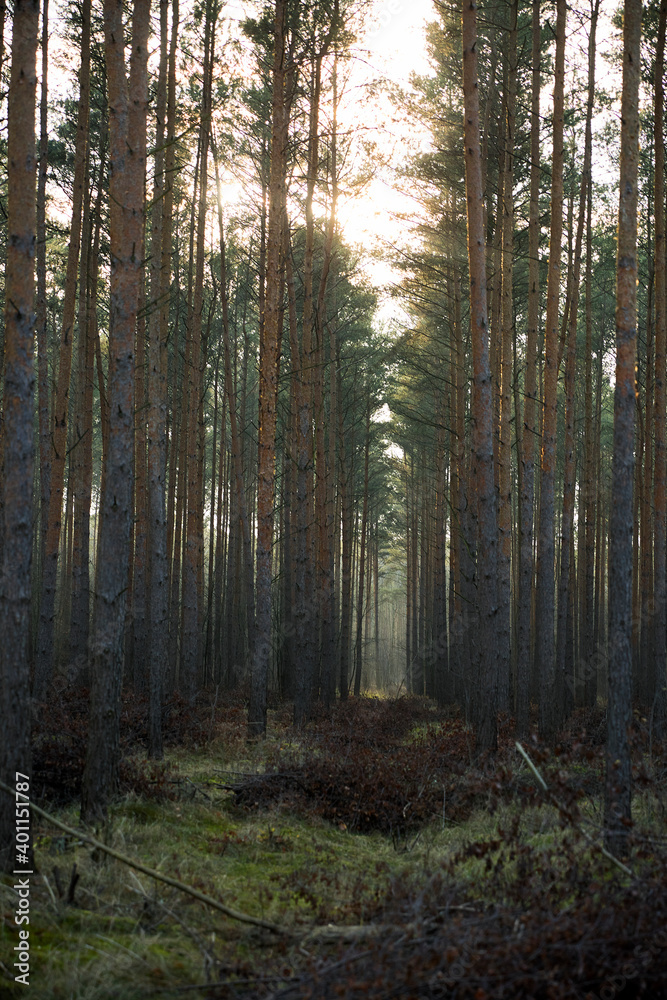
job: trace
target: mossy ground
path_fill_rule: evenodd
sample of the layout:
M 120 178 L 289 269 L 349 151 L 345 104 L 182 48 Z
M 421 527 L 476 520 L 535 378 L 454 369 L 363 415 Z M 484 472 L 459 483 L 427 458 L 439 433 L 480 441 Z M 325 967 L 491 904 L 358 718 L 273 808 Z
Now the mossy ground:
M 203 749 L 174 749 L 168 754 L 173 796 L 162 800 L 129 793 L 114 803 L 105 827 L 97 831 L 98 838 L 128 856 L 192 886 L 236 909 L 292 930 L 327 924 L 363 924 L 377 916 L 381 901 L 392 897 L 392 887 L 427 879 L 456 857 L 456 879 L 472 900 L 485 898 L 487 882 L 504 845 L 464 856 L 471 845 L 488 843 L 518 820 L 518 840 L 553 859 L 566 832 L 553 805 L 511 801 L 481 803 L 462 821 L 448 818 L 447 803 L 425 823 L 399 840 L 378 832 L 360 833 L 311 813 L 298 814 L 290 800 L 255 809 L 239 808 L 232 792 L 223 788 L 234 774 L 262 773 L 267 758 L 288 746 L 291 761 L 300 755 L 299 741 L 280 715 L 273 718 L 267 742 L 248 748 L 238 734 L 213 740 Z M 294 944 L 265 931 L 232 921 L 201 903 L 39 822 L 34 820 L 36 874 L 31 877 L 30 942 L 30 990 L 41 1000 L 114 1000 L 206 994 L 183 989 L 236 975 L 241 982 L 262 975 L 263 968 L 288 977 L 295 963 Z M 12 952 L 17 939 L 12 915 L 17 901 L 10 880 L 0 885 L 0 997 L 25 996 L 25 987 L 13 981 Z M 664 826 L 664 801 L 647 790 L 637 796 L 638 818 L 648 831 Z M 586 822 L 600 822 L 600 799 L 592 796 L 581 804 Z M 73 803 L 53 812 L 69 826 L 78 826 L 78 806 Z M 430 734 L 421 721 L 402 742 L 423 742 Z M 74 864 L 79 877 L 72 904 L 64 901 Z M 513 860 L 505 865 L 503 879 L 517 878 Z M 597 773 L 599 761 L 587 769 Z M 603 877 L 607 862 L 599 861 Z

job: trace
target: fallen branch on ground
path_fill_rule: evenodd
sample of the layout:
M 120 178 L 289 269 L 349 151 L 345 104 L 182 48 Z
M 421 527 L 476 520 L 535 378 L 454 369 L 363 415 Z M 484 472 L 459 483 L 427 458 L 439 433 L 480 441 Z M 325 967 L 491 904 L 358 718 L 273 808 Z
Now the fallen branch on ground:
M 516 747 L 528 765 L 547 798 L 560 812 L 564 812 L 562 806 L 547 785 L 544 779 L 524 748 L 517 740 Z M 574 822 L 574 827 L 587 841 L 591 846 L 595 847 L 609 860 L 627 876 L 634 877 L 632 871 L 601 844 L 594 840 L 583 827 L 580 823 Z
M 86 833 L 72 828 L 30 801 L 30 809 L 47 822 L 80 841 L 103 852 L 131 868 L 181 891 L 234 920 L 271 931 L 282 936 L 304 938 L 310 940 L 357 940 L 382 936 L 389 933 L 409 930 L 411 925 L 400 927 L 389 925 L 336 926 L 331 924 L 314 928 L 299 934 L 266 920 L 252 916 L 227 906 L 214 898 L 172 877 L 161 873 L 119 852 Z M 0 780 L 0 789 L 14 798 L 15 793 Z
M 121 853 L 99 841 L 95 838 L 62 822 L 30 801 L 30 810 L 47 822 L 73 837 L 156 880 L 164 883 L 185 893 L 234 920 L 262 928 L 283 936 L 291 934 L 286 929 L 270 922 L 233 909 L 210 896 L 172 877 L 161 873 Z M 0 788 L 13 798 L 16 793 L 0 780 Z

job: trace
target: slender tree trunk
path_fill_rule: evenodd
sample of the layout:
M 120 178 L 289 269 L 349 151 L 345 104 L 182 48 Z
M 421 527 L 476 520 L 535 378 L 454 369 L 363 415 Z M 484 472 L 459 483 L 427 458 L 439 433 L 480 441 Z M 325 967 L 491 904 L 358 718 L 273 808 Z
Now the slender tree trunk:
M 40 474 L 40 570 L 43 565 L 49 510 L 51 450 L 50 434 L 47 317 L 46 266 L 46 185 L 48 168 L 48 0 L 43 0 L 42 9 L 40 128 L 38 179 L 37 193 L 36 240 L 35 252 L 37 284 L 36 311 L 36 330 L 38 365 L 39 470 Z M 4 1 L 0 16 L 4 22 Z M 0 44 L 0 68 L 2 63 L 2 50 Z
M 97 274 L 96 258 L 92 259 L 91 232 L 91 194 L 86 176 L 82 233 L 76 378 L 73 455 L 74 550 L 70 636 L 70 656 L 79 674 L 86 673 L 90 609 L 89 549 L 90 527 L 90 513 L 92 497 L 92 462 L 94 351 L 94 331 L 91 327 L 90 296 L 91 268 Z
M 635 696 L 644 705 L 650 704 L 652 699 L 648 689 L 655 686 L 648 681 L 654 671 L 655 661 L 651 647 L 652 643 L 654 603 L 653 570 L 653 488 L 654 466 L 653 437 L 654 393 L 654 334 L 653 311 L 654 267 L 650 262 L 646 317 L 646 367 L 644 412 L 641 419 L 644 426 L 643 475 L 640 491 L 640 540 L 639 598 L 640 604 L 638 617 L 640 628 L 639 658 L 634 681 Z M 649 244 L 649 259 L 651 254 L 651 248 Z
M 510 694 L 510 651 L 512 523 L 511 473 L 512 367 L 513 296 L 514 230 L 514 143 L 517 76 L 517 34 L 518 0 L 514 0 L 509 10 L 510 23 L 508 44 L 507 69 L 505 147 L 503 160 L 502 249 L 501 269 L 502 275 L 500 391 L 499 492 L 498 525 L 499 529 L 498 578 L 498 595 L 499 617 L 497 629 L 497 648 L 499 656 L 499 705 L 502 710 L 508 710 Z
M 362 668 L 362 628 L 364 605 L 364 586 L 366 563 L 366 540 L 368 520 L 368 496 L 370 433 L 371 400 L 369 391 L 366 412 L 365 435 L 364 471 L 362 510 L 360 541 L 359 570 L 357 596 L 356 641 L 355 646 L 355 673 L 354 694 L 357 698 L 361 693 Z
M 162 704 L 164 695 L 165 667 L 168 660 L 168 570 L 166 492 L 167 452 L 167 343 L 169 331 L 169 300 L 170 296 L 175 128 L 175 64 L 178 27 L 178 1 L 173 3 L 170 46 L 168 54 L 168 16 L 169 0 L 160 0 L 160 50 L 156 104 L 156 148 L 154 170 L 153 208 L 151 219 L 150 293 L 152 310 L 149 327 L 148 372 L 147 461 L 149 520 L 149 588 L 147 604 L 148 628 L 149 757 L 162 759 Z
M 288 76 L 285 64 L 285 40 L 286 0 L 275 0 L 273 32 L 273 59 L 272 136 L 269 189 L 269 211 L 267 240 L 266 293 L 264 320 L 260 344 L 260 362 L 257 521 L 256 592 L 256 630 L 255 653 L 252 663 L 251 686 L 248 726 L 250 736 L 260 736 L 266 733 L 267 689 L 272 646 L 271 605 L 275 483 L 276 403 L 282 311 L 281 253 L 282 247 L 283 193 L 285 179 L 288 131 L 285 91 Z
M 620 856 L 626 852 L 631 816 L 631 762 L 628 730 L 631 722 L 632 508 L 633 499 L 637 293 L 637 189 L 638 185 L 640 48 L 642 7 L 641 0 L 624 0 L 622 113 L 616 304 L 616 382 L 614 400 L 614 438 L 609 556 L 609 634 L 607 747 L 605 789 L 605 842 L 608 849 Z
M 312 416 L 313 392 L 313 340 L 315 335 L 313 292 L 314 228 L 313 202 L 319 159 L 319 111 L 321 84 L 321 58 L 316 56 L 311 65 L 311 80 L 306 203 L 305 201 L 306 233 L 303 273 L 303 288 L 302 341 L 298 377 L 295 384 L 298 390 L 297 429 L 297 508 L 296 557 L 294 563 L 297 604 L 295 610 L 295 657 L 297 670 L 294 709 L 295 724 L 302 727 L 309 718 L 314 668 L 315 651 L 318 637 L 312 553 L 313 481 L 313 439 Z
M 134 516 L 131 566 L 132 578 L 127 622 L 125 673 L 128 680 L 136 690 L 147 691 L 146 661 L 147 649 L 147 619 L 146 615 L 148 587 L 147 574 L 148 551 L 147 412 L 148 407 L 147 384 L 146 303 L 145 284 L 145 268 L 142 261 L 142 273 L 140 279 L 140 294 L 135 342 L 135 418 L 134 441 Z M 142 234 L 142 246 L 146 245 L 145 230 Z
M 247 509 L 242 460 L 242 443 L 238 427 L 236 394 L 231 364 L 231 347 L 229 333 L 229 324 L 225 243 L 220 182 L 216 149 L 214 144 L 213 151 L 215 161 L 220 245 L 221 287 L 223 320 L 222 324 L 224 355 L 225 383 L 230 420 L 233 472 L 239 516 L 242 530 L 244 585 L 250 662 L 252 663 L 255 620 L 254 572 L 253 568 L 250 525 Z
M 192 701 L 201 683 L 202 649 L 201 622 L 201 593 L 200 566 L 203 561 L 203 538 L 201 515 L 203 509 L 202 480 L 200 468 L 199 417 L 203 388 L 202 332 L 203 294 L 208 166 L 213 50 L 213 40 L 218 9 L 214 1 L 207 4 L 200 132 L 200 172 L 193 301 L 191 317 L 188 389 L 186 531 L 183 570 L 183 629 L 179 685 L 185 697 Z
M 324 380 L 325 372 L 326 303 L 325 298 L 332 263 L 338 193 L 337 160 L 337 116 L 338 104 L 337 81 L 337 66 L 334 60 L 332 87 L 332 117 L 330 147 L 330 177 L 331 203 L 324 248 L 324 255 L 318 295 L 317 316 L 317 361 L 314 395 L 314 409 L 316 425 L 316 501 L 318 533 L 318 556 L 316 570 L 318 581 L 318 604 L 321 632 L 320 665 L 320 695 L 327 708 L 335 696 L 336 671 L 335 662 L 336 641 L 334 620 L 333 511 L 332 500 L 335 488 L 335 436 L 332 456 L 330 447 L 327 453 Z M 329 417 L 330 435 L 335 435 L 335 422 L 333 396 L 331 395 Z M 333 377 L 329 379 L 333 393 L 335 384 L 335 369 Z
M 329 399 L 330 403 L 329 418 L 327 491 L 327 529 L 329 558 L 327 570 L 329 575 L 330 597 L 331 671 L 328 678 L 329 684 L 325 700 L 327 704 L 334 702 L 339 669 L 338 614 L 338 595 L 340 576 L 338 569 L 338 550 L 340 542 L 340 520 L 337 516 L 338 505 L 336 488 L 337 482 L 337 433 L 339 426 L 337 341 L 334 315 L 329 330 Z M 334 308 L 336 292 L 334 283 Z
M 37 163 L 35 143 L 36 61 L 40 3 L 14 0 L 11 71 L 8 104 L 8 185 L 7 252 L 5 276 L 5 322 L 3 412 L 4 431 L 12 445 L 4 454 L 4 545 L 0 598 L 0 777 L 11 788 L 28 794 L 31 769 L 29 661 L 31 562 L 33 546 L 33 403 L 35 379 L 33 357 L 35 326 L 34 299 L 34 252 L 36 236 L 35 184 Z M 18 852 L 21 845 L 14 842 L 17 830 L 17 803 L 4 793 L 0 798 L 0 869 L 7 872 L 22 868 L 24 858 L 26 871 L 32 868 L 31 843 L 27 855 Z
M 352 610 L 352 543 L 353 515 L 352 490 L 353 477 L 351 460 L 347 456 L 353 453 L 354 441 L 350 440 L 348 449 L 345 444 L 342 409 L 340 405 L 338 409 L 339 425 L 339 449 L 342 535 L 340 616 L 341 620 L 340 657 L 340 700 L 346 700 L 349 692 L 349 675 L 350 641 Z M 337 391 L 340 399 L 340 383 Z
M 497 571 L 497 520 L 493 465 L 492 400 L 489 358 L 489 337 L 486 288 L 485 244 L 477 71 L 476 3 L 472 0 L 462 0 L 464 136 L 468 229 L 468 251 L 470 286 L 470 322 L 473 357 L 473 426 L 472 476 L 475 492 L 478 551 L 477 570 L 479 626 L 476 647 L 476 681 L 483 695 L 477 702 L 477 747 L 479 751 L 494 750 L 497 744 L 497 712 L 498 682 L 494 640 L 497 617 L 498 576 Z
M 107 477 L 101 503 L 103 511 L 96 590 L 95 629 L 91 644 L 92 668 L 90 731 L 82 790 L 82 819 L 89 823 L 105 815 L 107 804 L 117 784 L 123 633 L 132 512 L 131 459 L 133 452 L 134 376 L 134 344 L 142 265 L 141 254 L 144 219 L 144 186 L 146 159 L 147 69 L 150 0 L 134 0 L 129 81 L 126 77 L 122 3 L 118 0 L 104 0 L 105 45 L 110 113 L 110 245 L 112 266 L 110 276 L 110 365 L 108 382 L 110 425 Z
M 655 660 L 655 691 L 650 691 L 654 705 L 654 725 L 656 738 L 664 738 L 667 713 L 667 699 L 665 692 L 667 681 L 667 495 L 666 484 L 667 474 L 665 438 L 666 406 L 666 385 L 665 358 L 667 351 L 667 312 L 665 218 L 664 96 L 664 57 L 667 14 L 667 0 L 661 0 L 655 67 L 655 99 L 654 122 L 655 172 L 654 194 L 655 212 L 655 323 L 654 464 L 654 626 L 653 645 Z
M 574 536 L 575 468 L 575 413 L 576 341 L 580 286 L 580 265 L 591 177 L 592 143 L 592 116 L 595 93 L 595 65 L 596 35 L 599 0 L 595 0 L 590 27 L 588 54 L 588 89 L 584 157 L 581 180 L 577 227 L 571 279 L 571 295 L 569 301 L 568 332 L 565 347 L 565 453 L 558 604 L 556 660 L 556 724 L 560 726 L 573 706 L 574 700 L 575 678 L 571 673 L 572 651 L 567 639 L 570 616 L 570 543 Z
M 536 649 L 540 691 L 540 733 L 546 739 L 553 740 L 557 723 L 555 677 L 554 622 L 555 580 L 554 521 L 556 461 L 558 348 L 559 340 L 559 300 L 561 280 L 561 250 L 563 223 L 563 145 L 566 0 L 557 0 L 556 45 L 554 96 L 551 204 L 551 234 L 550 238 L 544 358 L 545 363 L 542 430 L 542 456 L 540 476 L 540 508 L 537 573 L 537 645 Z
M 70 380 L 81 235 L 83 194 L 88 142 L 88 122 L 90 99 L 90 0 L 85 0 L 81 9 L 82 21 L 80 83 L 74 169 L 72 220 L 70 230 L 61 333 L 58 378 L 53 419 L 48 526 L 43 566 L 38 645 L 33 690 L 34 697 L 40 700 L 44 697 L 53 672 L 55 605 L 66 454 Z
M 436 446 L 434 542 L 433 606 L 433 638 L 430 658 L 433 671 L 433 695 L 441 707 L 447 703 L 449 695 L 448 686 L 449 673 L 447 617 L 446 540 L 447 510 L 446 443 L 447 425 L 453 426 L 453 411 L 451 403 L 454 396 L 455 376 L 451 349 L 448 370 L 450 389 L 447 407 L 439 399 L 439 406 L 435 411 L 439 413 Z M 454 517 L 450 521 L 450 533 L 454 532 Z M 450 494 L 452 509 L 454 509 L 453 489 Z

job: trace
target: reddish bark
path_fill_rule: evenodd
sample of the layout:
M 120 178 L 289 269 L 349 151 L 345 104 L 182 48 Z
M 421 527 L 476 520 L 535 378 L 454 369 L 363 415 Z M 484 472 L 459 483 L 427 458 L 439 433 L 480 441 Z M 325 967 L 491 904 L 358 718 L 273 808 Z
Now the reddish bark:
M 276 402 L 282 313 L 281 257 L 282 243 L 283 196 L 288 134 L 285 95 L 286 82 L 285 47 L 286 0 L 275 0 L 273 33 L 274 39 L 272 117 L 272 135 L 269 192 L 269 208 L 266 259 L 266 293 L 264 323 L 260 342 L 257 519 L 256 582 L 257 629 L 251 679 L 251 693 L 248 721 L 249 735 L 254 736 L 264 735 L 266 728 L 268 674 L 272 648 L 271 605 L 275 479 Z
M 494 638 L 497 615 L 497 519 L 493 464 L 493 407 L 489 358 L 489 336 L 486 294 L 486 269 L 477 67 L 476 3 L 472 0 L 462 0 L 464 130 L 470 294 L 470 323 L 473 359 L 473 412 L 472 481 L 475 494 L 473 516 L 476 520 L 478 605 L 479 626 L 475 652 L 476 680 L 480 695 L 476 704 L 477 746 L 479 751 L 495 749 L 497 741 L 497 710 L 498 680 Z
M 5 347 L 4 356 L 3 429 L 12 446 L 5 451 L 3 472 L 5 500 L 3 531 L 5 539 L 0 594 L 0 778 L 13 789 L 17 773 L 31 774 L 29 662 L 31 563 L 33 544 L 33 489 L 34 384 L 33 349 L 35 329 L 34 298 L 34 261 L 36 230 L 35 187 L 37 166 L 34 128 L 36 89 L 36 61 L 39 3 L 34 0 L 14 0 L 11 72 L 8 102 L 8 189 L 7 254 L 5 274 Z M 17 827 L 14 799 L 0 795 L 0 870 L 11 871 L 18 865 L 13 843 Z
M 655 659 L 655 692 L 651 692 L 655 705 L 654 721 L 657 738 L 664 738 L 667 704 L 665 689 L 667 681 L 667 490 L 667 455 L 665 441 L 666 397 L 667 311 L 667 264 L 665 254 L 665 166 L 664 143 L 664 60 L 667 14 L 667 0 L 661 0 L 655 69 L 654 135 L 655 165 L 654 199 L 655 205 L 655 360 L 654 417 L 655 433 L 654 456 L 654 551 L 655 609 L 653 642 Z

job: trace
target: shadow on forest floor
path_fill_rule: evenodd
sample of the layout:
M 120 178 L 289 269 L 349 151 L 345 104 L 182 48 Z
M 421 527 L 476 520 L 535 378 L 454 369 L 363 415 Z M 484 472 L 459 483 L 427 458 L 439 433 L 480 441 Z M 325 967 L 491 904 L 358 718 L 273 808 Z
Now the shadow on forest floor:
M 528 751 L 547 781 L 558 806 L 544 800 L 514 744 L 511 720 L 503 719 L 496 757 L 473 763 L 471 733 L 456 712 L 438 710 L 425 699 L 352 699 L 317 717 L 304 732 L 293 731 L 289 705 L 270 711 L 268 739 L 248 746 L 243 696 L 204 697 L 192 708 L 175 699 L 165 710 L 166 759 L 160 765 L 145 761 L 146 703 L 132 696 L 124 702 L 121 794 L 98 838 L 115 849 L 240 910 L 280 926 L 285 935 L 233 922 L 175 889 L 139 873 L 40 820 L 33 820 L 37 871 L 31 883 L 31 985 L 39 998 L 94 1000 L 190 996 L 214 998 L 555 998 L 667 997 L 667 775 L 664 747 L 651 747 L 645 722 L 637 715 L 634 727 L 635 821 L 629 877 L 610 864 L 591 841 L 600 840 L 605 715 L 600 711 L 577 714 L 552 752 L 529 740 Z M 35 728 L 33 786 L 43 805 L 70 826 L 76 826 L 87 727 L 85 694 L 61 694 L 42 708 Z M 22 986 L 13 982 L 14 896 L 10 880 L 1 885 L 0 996 L 19 996 Z

